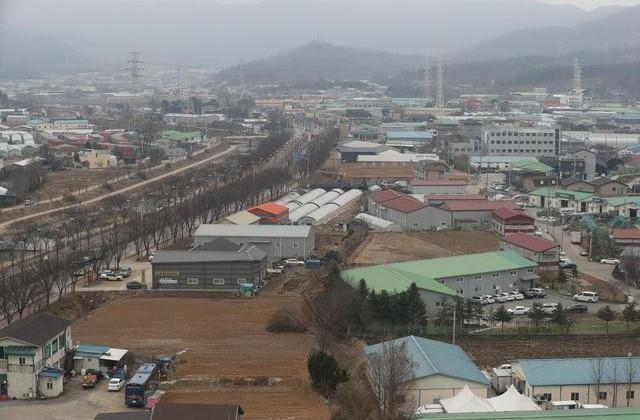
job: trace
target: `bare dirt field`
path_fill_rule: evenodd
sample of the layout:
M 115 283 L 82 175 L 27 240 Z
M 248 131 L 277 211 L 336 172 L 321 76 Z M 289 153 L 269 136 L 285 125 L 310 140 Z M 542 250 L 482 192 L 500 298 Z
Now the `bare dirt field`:
M 462 336 L 457 338 L 456 342 L 465 350 L 478 366 L 482 368 L 493 367 L 520 358 L 550 358 L 583 357 L 625 356 L 630 352 L 635 354 L 640 344 L 640 337 L 636 336 L 604 335 L 577 335 L 555 336 L 508 336 L 502 337 Z M 442 337 L 438 339 L 445 341 L 446 339 Z
M 433 258 L 464 254 L 494 251 L 498 250 L 499 240 L 495 234 L 482 231 L 449 231 L 442 232 L 369 233 L 364 241 L 349 259 L 348 265 L 365 265 L 380 264 L 428 258 Z
M 302 302 L 299 296 L 262 296 L 242 299 L 221 297 L 153 296 L 147 294 L 120 298 L 94 311 L 89 317 L 78 320 L 72 326 L 75 342 L 104 344 L 129 349 L 138 359 L 164 353 L 174 353 L 185 350 L 178 358 L 175 373 L 176 384 L 162 387 L 168 391 L 166 399 L 177 402 L 200 401 L 234 404 L 239 402 L 247 413 L 242 419 L 327 419 L 331 414 L 319 395 L 311 390 L 306 367 L 306 357 L 314 342 L 312 334 L 273 334 L 265 331 L 265 323 L 276 309 L 297 307 Z M 252 379 L 262 384 L 251 385 Z

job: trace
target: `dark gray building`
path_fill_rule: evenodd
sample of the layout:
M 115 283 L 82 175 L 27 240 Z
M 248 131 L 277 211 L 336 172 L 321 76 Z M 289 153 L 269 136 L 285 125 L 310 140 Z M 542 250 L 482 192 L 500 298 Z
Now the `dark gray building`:
M 254 244 L 247 244 L 239 245 L 222 238 L 198 246 L 188 251 L 159 251 L 152 262 L 152 288 L 157 289 L 203 289 L 236 290 L 240 283 L 250 283 L 256 285 L 265 279 L 267 264 L 267 254 Z
M 305 225 L 244 225 L 202 224 L 196 231 L 194 235 L 194 245 L 200 245 L 219 238 L 224 238 L 236 244 L 243 246 L 248 244 L 256 246 L 266 253 L 268 262 L 272 262 L 287 258 L 300 258 L 307 259 L 313 255 L 315 246 L 314 227 Z

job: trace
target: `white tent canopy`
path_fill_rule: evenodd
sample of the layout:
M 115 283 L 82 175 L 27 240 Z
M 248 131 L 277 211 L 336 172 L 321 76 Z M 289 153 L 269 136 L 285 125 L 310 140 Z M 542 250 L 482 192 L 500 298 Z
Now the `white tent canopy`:
M 499 396 L 487 399 L 476 396 L 466 385 L 458 394 L 450 398 L 441 399 L 439 404 L 445 413 L 469 413 L 492 412 L 534 411 L 542 410 L 537 404 L 527 397 L 519 393 L 516 388 L 512 385 L 508 388 L 506 392 Z M 430 405 L 418 408 L 418 413 L 434 413 L 438 412 L 436 405 Z
M 532 411 L 541 410 L 541 408 L 530 399 L 518 392 L 518 391 L 512 384 L 502 395 L 491 398 L 487 400 L 496 412 L 513 411 Z
M 466 384 L 463 389 L 453 397 L 446 399 L 441 399 L 440 402 L 446 413 L 466 413 L 489 412 L 493 412 L 494 410 L 487 400 L 477 396 L 471 391 Z

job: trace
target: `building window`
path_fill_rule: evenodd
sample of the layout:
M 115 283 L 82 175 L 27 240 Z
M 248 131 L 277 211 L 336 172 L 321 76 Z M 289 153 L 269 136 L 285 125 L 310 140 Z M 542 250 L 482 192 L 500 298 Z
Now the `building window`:
M 510 270 L 510 275 L 514 276 L 518 273 L 514 270 L 512 270 L 511 272 Z
M 605 391 L 601 391 L 597 393 L 598 397 L 598 400 L 606 400 L 607 398 L 607 392 Z
M 511 282 L 510 285 L 511 289 L 512 288 L 516 287 L 517 283 L 515 282 Z
M 571 392 L 571 396 L 570 399 L 574 401 L 578 401 L 580 399 L 579 395 L 581 395 L 577 392 L 573 392 L 572 394 Z
M 463 295 L 464 293 L 463 289 L 458 289 L 457 292 L 458 295 Z
M 58 343 L 57 339 L 51 342 L 51 351 L 52 355 L 56 353 L 58 350 Z
M 24 357 L 20 357 L 19 360 L 19 364 L 21 365 L 25 365 L 26 363 L 26 359 Z
M 499 277 L 499 273 L 492 273 L 492 277 L 494 278 L 498 278 Z
M 445 280 L 443 279 L 439 279 L 441 280 L 437 280 L 442 284 L 446 283 L 445 282 Z
M 543 400 L 550 401 L 552 400 L 552 394 L 550 393 L 543 393 L 541 396 L 542 401 Z
M 456 278 L 456 282 L 464 282 L 464 278 L 462 277 L 458 277 L 460 278 Z
M 436 301 L 435 306 L 438 307 L 442 306 L 442 302 L 440 301 Z
M 190 285 L 197 285 L 198 283 L 198 278 L 187 278 L 187 284 Z
M 630 390 L 626 391 L 626 399 L 634 399 L 635 393 L 634 395 L 635 391 L 628 391 Z
M 238 278 L 237 280 L 237 284 L 247 283 L 246 282 L 246 278 Z
M 478 274 L 473 277 L 475 278 L 473 279 L 478 280 L 482 279 L 482 275 Z
M 293 243 L 293 248 L 298 248 L 298 244 L 297 243 Z
M 213 278 L 213 284 L 216 285 L 224 285 L 225 283 L 225 279 L 223 278 Z
M 482 287 L 480 286 L 476 286 L 474 290 L 475 292 L 479 292 L 482 291 Z
M 53 388 L 53 383 L 51 382 L 47 382 L 46 386 L 48 390 L 52 390 Z

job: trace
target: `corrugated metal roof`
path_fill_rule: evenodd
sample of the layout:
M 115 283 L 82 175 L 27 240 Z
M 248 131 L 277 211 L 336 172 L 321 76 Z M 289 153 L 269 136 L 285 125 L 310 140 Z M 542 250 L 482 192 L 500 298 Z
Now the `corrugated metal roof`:
M 490 200 L 453 200 L 451 201 L 445 201 L 443 205 L 440 208 L 451 211 L 490 211 L 502 208 L 520 209 L 520 207 L 514 202 L 510 200 L 488 201 Z
M 254 237 L 277 238 L 308 238 L 312 233 L 312 227 L 308 226 L 284 225 L 252 225 L 248 226 L 213 224 L 201 224 L 194 234 L 195 238 L 202 237 Z
M 384 190 L 378 191 L 371 195 L 372 200 L 377 203 L 383 203 L 390 200 L 400 197 L 404 196 L 405 194 L 392 190 L 386 189 L 388 190 Z
M 76 354 L 80 353 L 89 355 L 92 354 L 97 355 L 101 355 L 107 352 L 111 347 L 101 345 L 79 344 L 75 347 Z
M 258 222 L 261 218 L 248 211 L 245 210 L 235 213 L 224 218 L 224 220 L 228 221 L 236 225 L 250 225 Z
M 411 283 L 416 283 L 417 288 L 448 296 L 456 296 L 456 292 L 448 287 L 423 274 L 418 274 L 401 270 L 391 265 L 378 265 L 342 271 L 341 277 L 355 287 L 362 278 L 366 281 L 369 289 L 379 292 L 383 290 L 400 292 L 408 289 Z
M 419 201 L 413 197 L 409 196 L 404 196 L 391 200 L 387 201 L 381 204 L 382 206 L 404 213 L 411 213 L 424 208 L 427 207 L 424 203 Z
M 433 135 L 431 131 L 387 131 L 387 138 L 390 140 L 402 140 L 406 139 L 415 140 L 428 140 L 433 138 Z
M 631 363 L 633 374 L 632 383 L 636 384 L 640 382 L 640 357 L 608 357 L 604 358 L 577 358 L 555 359 L 523 359 L 518 361 L 529 385 L 536 386 L 581 385 L 595 384 L 594 369 L 602 370 L 601 384 L 608 384 L 613 383 L 613 378 L 618 378 L 618 384 L 627 374 L 629 363 Z M 627 382 L 626 378 L 623 382 Z
M 537 252 L 543 252 L 560 246 L 558 243 L 542 238 L 530 234 L 522 233 L 515 233 L 507 235 L 502 239 L 506 242 L 517 246 L 523 248 Z
M 606 198 L 606 202 L 608 206 L 617 207 L 622 205 L 631 204 L 640 204 L 640 196 L 624 196 L 620 197 L 616 197 Z
M 587 193 L 568 190 L 551 188 L 540 188 L 530 193 L 530 195 L 545 197 L 557 198 L 561 195 L 570 197 L 576 201 L 582 201 L 588 199 L 594 195 L 591 193 Z
M 447 295 L 456 296 L 455 291 L 437 281 L 437 279 L 465 276 L 536 267 L 535 263 L 511 251 L 502 251 L 429 259 L 372 266 L 342 271 L 342 278 L 355 286 L 361 278 L 366 281 L 369 288 L 379 293 L 383 290 L 392 291 L 405 291 L 413 282 L 421 289 Z
M 288 208 L 286 206 L 274 203 L 275 202 L 267 202 L 249 209 L 247 211 L 251 213 L 255 211 L 262 211 L 274 215 L 281 215 L 288 212 Z
M 196 250 L 192 251 L 159 251 L 153 260 L 151 265 L 171 263 L 187 263 L 226 262 L 245 262 L 260 261 L 266 258 L 266 253 L 255 246 L 248 246 L 239 251 L 200 251 Z
M 412 373 L 412 380 L 436 375 L 440 375 L 488 385 L 489 381 L 463 350 L 459 346 L 425 338 L 412 336 L 408 336 L 387 342 L 365 347 L 364 351 L 367 356 L 383 353 L 385 343 L 396 345 L 405 345 L 408 355 L 415 364 Z

